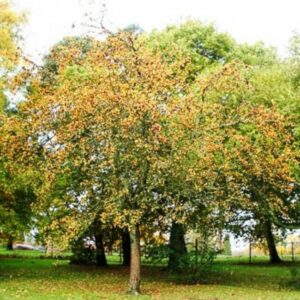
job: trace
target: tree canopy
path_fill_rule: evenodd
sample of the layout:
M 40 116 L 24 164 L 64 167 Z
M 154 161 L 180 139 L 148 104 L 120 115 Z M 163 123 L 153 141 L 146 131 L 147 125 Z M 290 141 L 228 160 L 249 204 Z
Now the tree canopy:
M 299 53 L 297 36 L 292 40 L 290 58 L 284 61 L 277 57 L 275 50 L 258 43 L 252 46 L 237 43 L 229 35 L 218 32 L 214 26 L 189 20 L 180 26 L 170 26 L 164 30 L 148 33 L 130 28 L 106 35 L 102 40 L 90 37 L 69 37 L 56 44 L 45 58 L 43 65 L 34 72 L 26 69 L 25 100 L 18 104 L 15 114 L 1 114 L 1 196 L 0 212 L 6 221 L 0 224 L 0 229 L 10 234 L 23 231 L 33 222 L 41 239 L 47 246 L 56 242 L 62 250 L 76 240 L 82 241 L 84 234 L 96 234 L 96 242 L 103 251 L 101 236 L 103 228 L 123 231 L 131 235 L 130 293 L 140 293 L 141 240 L 151 234 L 172 232 L 181 236 L 177 240 L 184 244 L 184 229 L 191 229 L 212 234 L 226 229 L 237 235 L 244 236 L 249 233 L 253 237 L 267 240 L 272 263 L 278 261 L 274 240 L 276 233 L 299 225 L 299 88 L 298 81 Z M 0 5 L 0 68 L 4 70 L 1 74 L 0 89 L 3 93 L 7 75 L 17 67 L 20 51 L 15 41 L 21 17 L 11 12 L 7 3 L 2 1 Z M 22 75 L 14 84 L 21 84 Z

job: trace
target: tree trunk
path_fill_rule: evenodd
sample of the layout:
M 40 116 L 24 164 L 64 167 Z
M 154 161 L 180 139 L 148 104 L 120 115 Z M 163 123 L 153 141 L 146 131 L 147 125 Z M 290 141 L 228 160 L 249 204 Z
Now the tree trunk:
M 141 265 L 140 236 L 139 225 L 135 225 L 133 229 L 132 229 L 130 233 L 131 245 L 131 253 L 130 270 L 130 274 L 129 293 L 132 294 L 136 295 L 140 294 L 140 289 Z
M 10 236 L 8 238 L 7 244 L 7 248 L 6 246 L 7 250 L 11 250 L 9 251 L 13 250 L 13 238 L 14 237 Z
M 182 257 L 187 254 L 187 250 L 184 238 L 184 229 L 182 224 L 179 224 L 175 222 L 173 222 L 171 228 L 170 236 L 169 245 L 170 250 L 168 267 L 174 270 L 178 269 L 179 264 Z
M 279 256 L 277 251 L 275 241 L 274 236 L 272 232 L 272 228 L 271 223 L 272 222 L 269 221 L 265 222 L 265 235 L 267 242 L 270 259 L 270 263 L 274 264 L 277 263 L 281 263 L 282 261 Z
M 106 258 L 105 253 L 102 236 L 102 233 L 98 233 L 96 234 L 95 235 L 96 253 L 96 262 L 98 266 L 107 266 L 107 262 Z
M 126 266 L 130 266 L 131 254 L 131 248 L 130 235 L 128 230 L 127 228 L 122 231 L 122 243 L 123 261 L 123 265 Z

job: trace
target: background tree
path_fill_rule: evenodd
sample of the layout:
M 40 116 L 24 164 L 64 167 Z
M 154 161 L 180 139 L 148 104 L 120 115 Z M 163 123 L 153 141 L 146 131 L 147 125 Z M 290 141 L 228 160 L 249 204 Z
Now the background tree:
M 18 33 L 20 25 L 24 22 L 24 16 L 16 14 L 10 7 L 9 2 L 10 1 L 2 0 L 0 2 L 0 68 L 1 72 L 0 79 L 0 109 L 2 113 L 7 104 L 7 98 L 5 94 L 5 90 L 7 89 L 8 74 L 14 70 L 15 70 L 17 66 L 20 61 L 21 53 L 18 43 L 20 37 Z
M 147 39 L 150 47 L 155 51 L 161 53 L 164 59 L 169 62 L 177 60 L 182 56 L 186 58 L 186 63 L 185 68 L 187 70 L 187 81 L 192 82 L 201 73 L 207 69 L 212 68 L 217 65 L 223 64 L 227 62 L 231 59 L 231 55 L 234 50 L 235 44 L 234 40 L 229 35 L 218 32 L 214 26 L 210 24 L 207 25 L 196 20 L 189 20 L 179 26 L 168 26 L 165 30 L 159 31 L 154 31 L 147 36 Z M 184 66 L 182 66 L 174 72 L 180 72 Z
M 278 262 L 279 258 L 276 251 L 272 229 L 273 225 L 286 215 L 289 207 L 293 205 L 290 196 L 296 181 L 293 170 L 297 164 L 297 152 L 294 141 L 293 132 L 293 119 L 289 120 L 273 105 L 265 100 L 265 106 L 257 104 L 255 100 L 255 82 L 248 77 L 244 77 L 236 67 L 232 68 L 225 67 L 222 71 L 203 81 L 205 93 L 202 97 L 206 101 L 215 101 L 215 99 L 222 99 L 224 112 L 224 124 L 227 124 L 223 136 L 226 147 L 221 157 L 231 160 L 231 166 L 227 169 L 230 173 L 225 176 L 238 183 L 230 193 L 233 202 L 231 207 L 224 208 L 228 212 L 234 210 L 241 219 L 248 220 L 253 219 L 259 223 L 263 223 L 262 227 L 267 230 L 262 234 L 268 242 L 270 254 L 272 262 Z M 238 223 L 239 231 L 243 228 L 242 224 Z
M 5 142 L 4 131 L 1 127 L 0 147 L 1 154 L 0 165 L 0 185 L 1 195 L 0 199 L 1 221 L 0 225 L 1 231 L 8 237 L 8 248 L 12 250 L 12 243 L 15 238 L 21 238 L 24 232 L 30 230 L 31 218 L 30 220 L 31 210 L 31 203 L 35 200 L 35 196 L 29 180 L 28 174 L 16 173 L 13 174 L 12 170 L 20 170 L 17 165 L 10 161 L 5 152 L 6 147 Z M 1 123 L 0 125 L 2 128 L 9 117 L 8 104 L 8 96 L 12 86 L 12 79 L 18 72 L 23 61 L 21 51 L 19 45 L 20 38 L 19 30 L 21 25 L 24 21 L 24 15 L 16 14 L 11 8 L 8 1 L 0 1 L 0 113 Z M 14 134 L 12 129 L 10 138 L 14 139 Z

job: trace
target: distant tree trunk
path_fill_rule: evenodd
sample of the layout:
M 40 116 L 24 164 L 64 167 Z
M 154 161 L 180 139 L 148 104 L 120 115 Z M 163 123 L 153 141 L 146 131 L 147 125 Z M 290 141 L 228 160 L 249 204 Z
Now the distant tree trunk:
M 130 270 L 130 274 L 129 293 L 137 295 L 140 294 L 141 264 L 141 259 L 140 240 L 140 236 L 139 225 L 135 225 L 133 229 L 130 231 L 131 247 L 131 251 Z
M 14 237 L 10 236 L 8 238 L 7 244 L 7 248 L 6 246 L 7 250 L 11 250 L 9 251 L 13 250 L 13 238 Z
M 231 256 L 232 254 L 231 246 L 230 237 L 229 235 L 226 235 L 224 239 L 223 245 L 224 255 Z
M 220 253 L 222 252 L 224 248 L 223 241 L 223 230 L 219 230 L 218 234 L 217 245 L 217 249 Z
M 187 254 L 187 250 L 184 238 L 184 229 L 182 224 L 179 224 L 175 222 L 173 222 L 171 228 L 170 236 L 169 245 L 170 250 L 168 267 L 171 269 L 178 269 L 179 264 L 180 260 L 183 256 Z
M 279 256 L 276 247 L 276 245 L 273 233 L 272 232 L 272 226 L 270 221 L 268 221 L 264 223 L 265 227 L 264 229 L 265 231 L 265 235 L 267 242 L 270 259 L 270 263 L 281 263 L 282 261 Z
M 95 234 L 96 253 L 96 262 L 98 266 L 107 266 L 107 262 L 105 252 L 103 241 L 102 234 L 100 231 L 99 233 Z
M 128 230 L 127 228 L 122 231 L 122 243 L 123 261 L 123 265 L 126 266 L 130 266 L 131 254 L 131 248 L 130 235 Z

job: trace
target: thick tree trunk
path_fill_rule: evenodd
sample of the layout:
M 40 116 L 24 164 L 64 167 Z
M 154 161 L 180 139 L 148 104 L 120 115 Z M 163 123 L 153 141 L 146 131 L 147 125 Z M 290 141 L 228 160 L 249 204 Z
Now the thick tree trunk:
M 10 236 L 8 238 L 7 244 L 7 248 L 6 246 L 7 250 L 11 250 L 9 251 L 13 250 L 13 238 L 14 237 Z
M 98 234 L 95 234 L 96 254 L 96 262 L 98 266 L 107 266 L 107 262 L 105 254 L 105 251 L 103 243 L 102 234 L 100 233 L 96 233 Z
M 140 240 L 140 236 L 139 225 L 135 225 L 133 229 L 132 229 L 130 233 L 131 245 L 131 253 L 130 270 L 130 274 L 129 293 L 132 294 L 138 295 L 140 292 L 141 262 Z
M 267 221 L 269 222 L 265 222 L 265 226 L 264 231 L 265 229 L 265 235 L 267 242 L 269 253 L 270 259 L 270 263 L 274 264 L 277 263 L 281 263 L 282 261 L 279 256 L 277 251 L 274 236 L 272 230 L 271 222 Z
M 131 248 L 130 235 L 128 230 L 127 228 L 122 231 L 122 243 L 123 261 L 123 265 L 126 266 L 130 266 L 131 254 Z
M 173 270 L 178 269 L 179 264 L 182 257 L 187 254 L 187 250 L 184 238 L 184 229 L 182 224 L 180 224 L 173 222 L 171 228 L 170 236 L 169 245 L 170 250 L 168 267 Z

